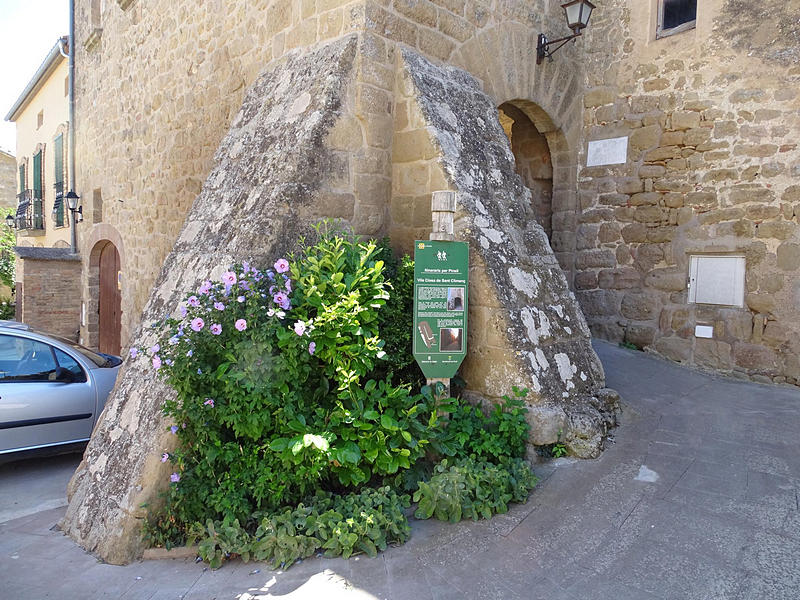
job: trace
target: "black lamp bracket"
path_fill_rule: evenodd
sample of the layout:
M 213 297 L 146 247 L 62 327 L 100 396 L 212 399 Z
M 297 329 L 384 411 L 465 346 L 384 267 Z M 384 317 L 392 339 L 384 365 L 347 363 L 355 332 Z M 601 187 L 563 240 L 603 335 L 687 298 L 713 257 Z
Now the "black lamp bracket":
M 556 39 L 551 41 L 547 39 L 546 34 L 539 34 L 537 46 L 537 65 L 541 64 L 545 58 L 550 58 L 558 50 L 571 40 L 573 40 L 582 35 L 581 31 L 579 30 L 571 35 Z M 550 49 L 553 44 L 559 44 L 551 49 Z

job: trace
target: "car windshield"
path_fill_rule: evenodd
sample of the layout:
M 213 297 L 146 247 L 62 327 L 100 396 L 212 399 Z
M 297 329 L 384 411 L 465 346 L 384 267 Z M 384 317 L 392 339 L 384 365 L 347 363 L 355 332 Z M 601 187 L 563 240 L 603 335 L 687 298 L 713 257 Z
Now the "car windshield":
M 101 353 L 97 353 L 75 342 L 61 336 L 52 334 L 48 334 L 46 335 L 64 344 L 69 346 L 82 354 L 87 358 L 100 367 L 110 367 L 117 366 L 121 361 L 116 357 Z

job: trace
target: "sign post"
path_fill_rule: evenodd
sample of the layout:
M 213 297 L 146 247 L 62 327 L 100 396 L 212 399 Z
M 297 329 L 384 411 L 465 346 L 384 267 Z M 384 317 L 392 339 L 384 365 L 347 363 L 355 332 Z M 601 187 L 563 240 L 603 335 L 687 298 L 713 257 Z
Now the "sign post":
M 433 230 L 428 241 L 416 240 L 414 257 L 415 261 L 413 354 L 427 379 L 429 385 L 438 382 L 444 383 L 448 396 L 450 381 L 466 356 L 468 301 L 469 248 L 467 243 L 453 241 L 453 221 L 455 209 L 455 192 L 433 192 L 432 203 Z

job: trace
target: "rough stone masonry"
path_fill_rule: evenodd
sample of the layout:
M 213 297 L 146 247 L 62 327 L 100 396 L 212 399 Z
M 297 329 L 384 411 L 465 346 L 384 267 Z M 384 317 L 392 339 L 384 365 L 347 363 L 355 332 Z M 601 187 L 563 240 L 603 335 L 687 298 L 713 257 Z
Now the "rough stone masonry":
M 532 389 L 530 401 L 534 444 L 554 443 L 560 436 L 576 456 L 597 456 L 605 433 L 615 420 L 616 394 L 603 388 L 603 369 L 591 347 L 588 328 L 543 232 L 531 214 L 529 194 L 514 171 L 513 158 L 493 104 L 470 75 L 455 68 L 438 67 L 411 50 L 398 55 L 398 94 L 416 106 L 423 121 L 419 147 L 445 175 L 440 179 L 460 193 L 460 211 L 457 215 L 457 235 L 471 243 L 472 257 L 471 298 L 475 301 L 470 316 L 474 333 L 464 373 L 474 398 L 490 401 L 516 384 Z M 250 89 L 216 155 L 216 164 L 197 199 L 151 294 L 133 344 L 144 348 L 154 342 L 155 331 L 147 325 L 176 310 L 180 299 L 207 277 L 218 276 L 231 262 L 246 259 L 261 263 L 289 250 L 295 239 L 320 217 L 345 214 L 346 184 L 338 174 L 343 156 L 331 149 L 344 135 L 341 124 L 354 123 L 355 99 L 362 39 L 353 34 L 308 53 L 293 53 L 268 68 Z M 161 414 L 162 403 L 171 393 L 144 361 L 126 364 L 69 489 L 70 502 L 62 528 L 80 544 L 110 563 L 124 563 L 141 554 L 143 505 L 156 502 L 170 475 L 158 457 L 170 447 L 169 425 Z

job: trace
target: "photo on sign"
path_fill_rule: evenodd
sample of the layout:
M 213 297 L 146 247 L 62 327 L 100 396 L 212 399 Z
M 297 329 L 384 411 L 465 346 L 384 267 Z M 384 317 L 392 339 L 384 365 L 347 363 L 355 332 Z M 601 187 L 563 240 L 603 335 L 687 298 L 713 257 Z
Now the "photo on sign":
M 447 293 L 447 311 L 464 311 L 464 288 L 460 287 L 454 288 L 449 286 Z
M 435 337 L 433 332 L 430 326 L 427 321 L 423 321 L 418 324 L 418 329 L 426 348 L 430 349 L 434 345 Z
M 461 352 L 463 345 L 463 328 L 440 328 L 440 337 L 439 352 Z

